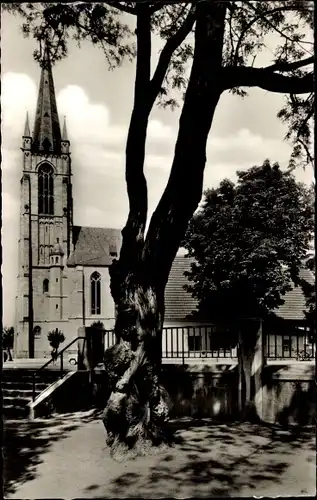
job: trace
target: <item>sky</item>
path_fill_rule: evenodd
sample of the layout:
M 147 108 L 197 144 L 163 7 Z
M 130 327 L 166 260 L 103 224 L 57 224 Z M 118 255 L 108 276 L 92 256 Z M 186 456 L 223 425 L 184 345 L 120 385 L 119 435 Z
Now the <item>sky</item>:
M 86 41 L 79 49 L 74 41 L 70 41 L 68 58 L 54 65 L 53 72 L 60 122 L 66 116 L 72 156 L 74 211 L 74 225 L 122 228 L 127 218 L 128 203 L 124 175 L 124 161 L 125 143 L 132 106 L 135 64 L 127 62 L 113 71 L 109 71 L 103 52 Z M 29 112 L 31 129 L 33 124 L 40 74 L 40 68 L 33 58 L 33 51 L 36 47 L 34 40 L 23 38 L 19 26 L 19 19 L 4 12 L 1 17 L 1 84 L 2 130 L 2 246 L 3 324 L 14 325 L 14 303 L 17 281 L 17 249 L 19 222 L 19 190 L 22 167 L 21 145 L 26 113 Z M 242 99 L 227 92 L 222 95 L 217 108 L 208 140 L 204 187 L 216 187 L 223 178 L 236 179 L 236 171 L 259 165 L 267 158 L 286 168 L 291 150 L 290 145 L 283 140 L 287 129 L 276 116 L 284 101 L 284 96 L 259 89 L 250 89 L 248 98 Z M 153 212 L 165 187 L 169 174 L 178 127 L 180 108 L 173 111 L 156 108 L 151 112 L 146 151 L 145 171 L 148 183 L 149 215 Z M 297 179 L 310 184 L 313 179 L 312 168 L 296 170 Z M 154 38 L 152 49 L 154 65 L 159 53 L 160 43 Z M 269 50 L 261 56 L 263 64 L 270 63 L 272 54 Z

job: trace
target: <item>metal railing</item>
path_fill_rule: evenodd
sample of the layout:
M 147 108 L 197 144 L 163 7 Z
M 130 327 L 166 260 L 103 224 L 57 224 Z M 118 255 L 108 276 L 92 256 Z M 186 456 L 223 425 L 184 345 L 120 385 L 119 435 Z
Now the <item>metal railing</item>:
M 59 378 L 63 378 L 66 373 L 64 370 L 64 355 L 65 351 L 75 343 L 83 339 L 83 345 L 82 349 L 84 352 L 86 340 L 87 337 L 81 336 L 75 338 L 66 346 L 63 349 L 56 353 L 56 355 L 50 359 L 43 365 L 38 369 L 32 373 L 32 398 L 34 402 L 36 395 L 36 378 L 42 370 L 49 366 L 50 364 L 55 362 L 59 357 L 60 361 L 59 372 Z
M 311 335 L 304 331 L 303 334 L 300 333 L 296 335 L 267 334 L 266 339 L 265 358 L 270 359 L 280 360 L 287 359 L 292 359 L 300 361 L 310 360 L 314 360 L 316 352 L 316 345 L 314 340 Z
M 236 348 L 214 346 L 212 337 L 213 327 L 209 326 L 197 326 L 175 327 L 164 327 L 162 331 L 162 359 L 177 359 L 185 362 L 185 359 L 204 358 L 218 358 L 235 359 L 237 356 Z M 115 335 L 113 330 L 104 330 L 104 348 L 105 350 L 116 343 Z

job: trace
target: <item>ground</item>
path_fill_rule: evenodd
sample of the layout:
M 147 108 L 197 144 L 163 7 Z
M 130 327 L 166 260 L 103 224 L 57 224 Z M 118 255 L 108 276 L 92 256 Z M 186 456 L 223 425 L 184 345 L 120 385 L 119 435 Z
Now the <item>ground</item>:
M 217 497 L 314 495 L 316 482 L 315 435 L 314 430 L 293 431 L 256 425 L 215 423 L 209 420 L 199 420 L 183 419 L 172 422 L 175 432 L 175 443 L 173 447 L 152 455 L 118 463 L 111 458 L 105 442 L 105 432 L 99 416 L 90 412 L 85 412 L 26 422 L 10 421 L 4 422 L 5 498 L 156 498 Z

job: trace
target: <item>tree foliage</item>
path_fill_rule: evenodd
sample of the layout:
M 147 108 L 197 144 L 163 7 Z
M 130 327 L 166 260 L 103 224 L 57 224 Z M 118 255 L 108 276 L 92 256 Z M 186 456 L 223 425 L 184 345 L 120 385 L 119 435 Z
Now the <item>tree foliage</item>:
M 198 314 L 206 318 L 211 316 L 218 319 L 233 318 L 254 318 L 265 315 L 283 303 L 283 296 L 292 286 L 292 282 L 300 284 L 299 270 L 308 249 L 314 227 L 314 210 L 312 190 L 297 182 L 292 174 L 281 170 L 278 164 L 271 165 L 267 159 L 262 166 L 257 166 L 245 171 L 237 172 L 238 180 L 236 184 L 228 180 L 223 180 L 218 188 L 206 190 L 202 209 L 193 216 L 186 235 L 185 244 L 190 256 L 195 259 L 188 274 L 190 282 L 187 288 L 198 300 Z
M 59 348 L 60 344 L 64 342 L 65 338 L 65 337 L 62 331 L 57 328 L 55 330 L 49 331 L 47 337 L 50 345 L 55 351 Z

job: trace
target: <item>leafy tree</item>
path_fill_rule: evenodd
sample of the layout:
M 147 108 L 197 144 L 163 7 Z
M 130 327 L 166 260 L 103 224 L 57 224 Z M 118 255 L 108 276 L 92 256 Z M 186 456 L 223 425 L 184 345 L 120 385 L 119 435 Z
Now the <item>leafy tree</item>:
M 41 61 L 44 39 L 54 60 L 67 56 L 67 42 L 70 36 L 80 42 L 86 39 L 101 47 L 111 69 L 120 64 L 124 58 L 136 58 L 136 70 L 133 107 L 126 145 L 126 179 L 129 202 L 129 212 L 126 224 L 122 232 L 123 240 L 119 259 L 114 261 L 111 270 L 111 291 L 118 312 L 115 329 L 119 347 L 113 349 L 107 354 L 129 362 L 116 363 L 118 377 L 104 413 L 108 443 L 114 450 L 117 442 L 156 441 L 162 437 L 162 422 L 166 421 L 167 409 L 159 382 L 161 359 L 161 335 L 164 317 L 164 291 L 172 263 L 190 220 L 201 198 L 206 154 L 206 143 L 221 93 L 229 91 L 245 97 L 245 87 L 256 87 L 289 95 L 282 118 L 288 121 L 297 156 L 301 154 L 299 138 L 309 150 L 311 116 L 307 118 L 313 105 L 313 94 L 305 106 L 297 106 L 297 122 L 292 121 L 294 114 L 287 115 L 294 95 L 297 99 L 313 92 L 312 50 L 303 33 L 313 29 L 313 2 L 286 1 L 270 2 L 193 2 L 180 4 L 173 1 L 139 2 L 110 1 L 102 3 L 75 2 L 71 4 L 7 4 L 6 9 L 23 16 L 23 33 L 33 35 L 40 43 L 40 50 L 34 54 Z M 150 222 L 148 231 L 145 236 L 147 216 L 147 186 L 144 171 L 144 160 L 148 119 L 155 102 L 162 106 L 177 106 L 181 100 L 175 98 L 175 90 L 184 96 L 171 172 L 167 185 Z M 266 67 L 256 66 L 256 56 L 266 45 L 266 36 L 271 33 L 279 34 L 280 40 L 274 54 L 272 64 Z M 159 36 L 164 44 L 155 68 L 151 68 L 151 38 L 153 33 Z M 135 400 L 141 410 L 133 418 L 126 408 L 134 405 Z M 137 22 L 135 32 L 126 24 L 124 14 Z M 185 69 L 192 62 L 189 78 Z M 193 32 L 193 43 L 187 37 Z
M 284 303 L 283 294 L 292 289 L 293 283 L 301 284 L 299 272 L 310 244 L 314 225 L 314 206 L 312 189 L 296 181 L 293 175 L 288 171 L 282 171 L 277 164 L 271 165 L 267 159 L 262 166 L 253 167 L 243 172 L 237 172 L 238 180 L 236 184 L 228 180 L 223 180 L 217 189 L 208 189 L 204 194 L 204 200 L 201 210 L 195 214 L 189 225 L 184 243 L 190 257 L 195 258 L 187 275 L 190 282 L 187 288 L 197 300 L 198 306 L 193 315 L 229 325 L 233 334 L 239 334 L 240 342 L 240 364 L 244 369 L 247 405 L 251 402 L 250 372 L 259 320 L 267 317 L 275 308 Z
M 11 350 L 13 349 L 14 341 L 14 328 L 12 327 L 3 327 L 2 334 L 2 347 L 5 351 L 10 362 L 11 360 L 12 362 L 12 355 Z
M 52 350 L 51 354 L 53 359 L 57 358 L 58 347 L 59 349 L 60 344 L 64 342 L 65 338 L 64 333 L 63 335 L 62 331 L 57 328 L 55 330 L 49 331 L 47 336 L 49 343 L 52 348 Z

